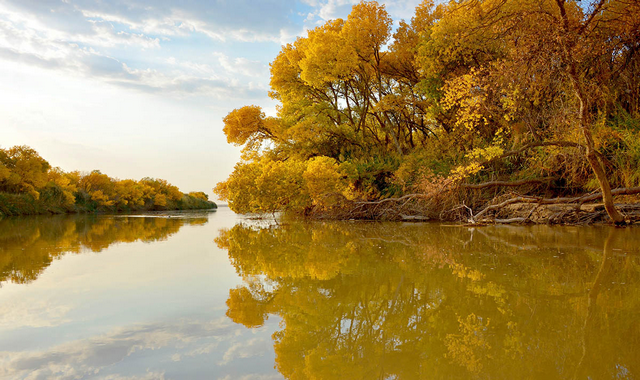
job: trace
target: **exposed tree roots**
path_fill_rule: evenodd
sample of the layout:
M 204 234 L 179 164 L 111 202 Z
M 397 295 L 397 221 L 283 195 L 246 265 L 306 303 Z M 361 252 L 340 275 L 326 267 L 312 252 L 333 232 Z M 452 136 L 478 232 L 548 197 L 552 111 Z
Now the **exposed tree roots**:
M 503 181 L 494 181 L 478 184 L 457 184 L 447 183 L 428 193 L 407 194 L 401 197 L 362 202 L 351 202 L 329 212 L 316 212 L 316 216 L 333 218 L 410 221 L 422 221 L 431 220 L 464 222 L 475 225 L 501 223 L 575 224 L 608 223 L 610 220 L 603 204 L 597 202 L 602 200 L 602 193 L 594 193 L 571 197 L 546 198 L 538 196 L 520 194 L 513 192 L 503 193 L 487 201 L 478 196 L 469 203 L 465 203 L 472 195 L 472 190 L 479 190 L 497 187 L 513 187 L 537 185 L 550 181 L 552 177 L 542 179 L 507 182 Z M 640 222 L 640 203 L 615 204 L 625 217 L 625 224 Z M 612 195 L 616 196 L 640 194 L 640 186 L 631 188 L 619 188 L 612 190 Z

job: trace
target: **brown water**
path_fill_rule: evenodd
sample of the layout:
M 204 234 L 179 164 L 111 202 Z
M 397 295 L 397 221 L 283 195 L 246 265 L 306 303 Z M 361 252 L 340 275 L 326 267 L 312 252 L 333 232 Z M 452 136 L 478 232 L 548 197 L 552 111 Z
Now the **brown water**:
M 599 227 L 488 227 L 474 228 L 428 224 L 281 221 L 280 225 L 240 218 L 223 207 L 215 213 L 191 213 L 150 217 L 78 216 L 0 219 L 0 379 L 246 379 L 637 379 L 640 375 L 640 229 Z

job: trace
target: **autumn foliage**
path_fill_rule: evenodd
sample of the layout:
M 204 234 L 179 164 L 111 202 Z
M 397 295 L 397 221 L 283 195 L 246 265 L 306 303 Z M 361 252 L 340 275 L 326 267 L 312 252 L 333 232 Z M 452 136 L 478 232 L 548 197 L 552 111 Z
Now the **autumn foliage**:
M 207 195 L 201 191 L 184 194 L 175 186 L 162 179 L 144 178 L 138 181 L 129 179 L 122 180 L 110 177 L 97 170 L 88 173 L 66 172 L 57 167 L 54 168 L 34 150 L 26 146 L 17 146 L 7 149 L 0 149 L 0 215 L 10 215 L 94 211 L 117 211 L 195 209 L 212 208 L 216 205 L 209 201 Z
M 459 191 L 466 185 L 495 181 L 525 183 L 517 192 L 549 196 L 565 196 L 601 191 L 610 217 L 619 223 L 610 188 L 640 186 L 640 64 L 637 53 L 640 48 L 640 2 L 636 0 L 567 1 L 465 0 L 439 4 L 424 0 L 410 21 L 401 21 L 396 29 L 383 5 L 368 0 L 355 5 L 347 19 L 331 20 L 283 47 L 271 65 L 271 97 L 280 102 L 277 117 L 268 117 L 255 104 L 231 111 L 224 121 L 228 142 L 243 147 L 243 158 L 227 181 L 217 185 L 216 191 L 237 212 L 270 212 L 277 210 L 325 214 L 373 202 L 416 194 L 424 194 L 444 183 L 450 196 L 446 202 L 436 201 L 436 215 L 459 203 L 476 210 L 512 188 L 492 187 L 489 192 Z

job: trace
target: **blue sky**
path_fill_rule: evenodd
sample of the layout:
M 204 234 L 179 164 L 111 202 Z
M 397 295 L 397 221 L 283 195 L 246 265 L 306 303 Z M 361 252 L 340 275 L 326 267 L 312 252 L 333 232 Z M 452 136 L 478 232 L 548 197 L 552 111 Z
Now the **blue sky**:
M 336 17 L 346 18 L 355 0 L 181 0 L 0 0 L 0 148 L 29 144 L 52 164 L 66 170 L 88 171 L 98 169 L 112 177 L 137 179 L 147 176 L 166 179 L 184 191 L 205 191 L 211 195 L 211 188 L 229 175 L 239 158 L 239 148 L 228 145 L 222 131 L 222 118 L 232 109 L 251 104 L 262 106 L 268 114 L 274 114 L 276 104 L 268 98 L 269 64 L 284 44 L 306 34 L 307 30 Z M 395 21 L 410 19 L 419 0 L 382 1 Z

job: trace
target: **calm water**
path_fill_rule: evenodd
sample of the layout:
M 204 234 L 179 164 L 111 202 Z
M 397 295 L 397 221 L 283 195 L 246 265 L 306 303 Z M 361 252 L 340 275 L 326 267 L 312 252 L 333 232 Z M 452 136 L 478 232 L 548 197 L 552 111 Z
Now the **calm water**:
M 597 227 L 490 227 L 474 228 L 425 224 L 284 221 L 277 225 L 241 218 L 223 208 L 214 213 L 186 213 L 169 217 L 71 216 L 0 219 L 0 379 L 247 379 L 638 379 L 640 375 L 640 229 Z

